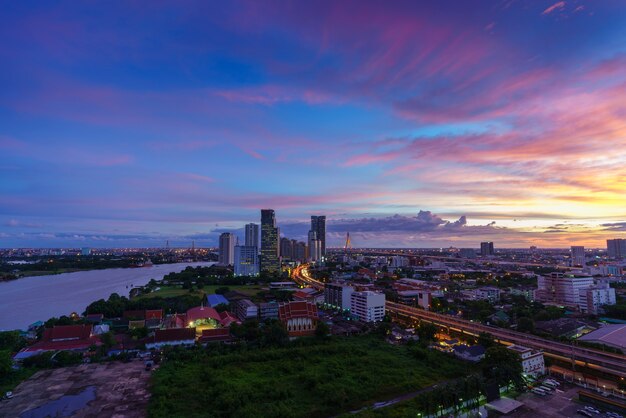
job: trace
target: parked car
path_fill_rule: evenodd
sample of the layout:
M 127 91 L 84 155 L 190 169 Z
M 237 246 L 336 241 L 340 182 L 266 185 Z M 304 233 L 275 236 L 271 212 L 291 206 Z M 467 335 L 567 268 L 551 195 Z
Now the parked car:
M 5 394 L 4 398 L 6 399 L 10 399 L 14 396 L 13 395 L 12 391 L 7 391 Z

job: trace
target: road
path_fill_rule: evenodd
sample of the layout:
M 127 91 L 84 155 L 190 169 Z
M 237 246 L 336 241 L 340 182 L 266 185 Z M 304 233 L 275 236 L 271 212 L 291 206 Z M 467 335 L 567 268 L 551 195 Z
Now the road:
M 389 301 L 386 304 L 386 311 L 391 314 L 404 316 L 414 320 L 430 322 L 437 325 L 447 327 L 454 331 L 477 336 L 482 332 L 490 333 L 498 341 L 506 345 L 517 344 L 534 349 L 543 351 L 544 355 L 569 362 L 572 366 L 587 367 L 621 378 L 626 378 L 626 356 L 593 349 L 570 345 L 515 331 L 486 325 L 447 315 L 440 314 Z M 292 277 L 297 283 L 310 286 L 319 290 L 323 290 L 324 284 L 311 276 L 308 270 L 308 265 L 302 265 L 293 270 Z

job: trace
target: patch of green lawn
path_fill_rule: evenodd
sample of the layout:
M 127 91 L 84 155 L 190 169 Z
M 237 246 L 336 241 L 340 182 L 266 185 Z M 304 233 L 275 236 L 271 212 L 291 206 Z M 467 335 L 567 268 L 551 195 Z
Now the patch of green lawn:
M 409 347 L 392 345 L 372 337 L 341 338 L 337 337 L 329 341 L 310 344 L 294 344 L 281 348 L 258 348 L 223 354 L 208 354 L 202 352 L 191 359 L 167 361 L 153 376 L 152 396 L 149 408 L 149 417 L 260 417 L 309 417 L 330 416 L 397 395 L 417 390 L 439 381 L 462 376 L 468 373 L 466 364 L 439 352 L 428 351 L 426 355 L 415 356 Z

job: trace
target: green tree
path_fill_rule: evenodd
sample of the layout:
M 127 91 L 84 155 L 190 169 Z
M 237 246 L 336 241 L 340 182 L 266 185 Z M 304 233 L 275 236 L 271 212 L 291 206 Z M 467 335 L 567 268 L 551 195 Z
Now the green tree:
M 420 341 L 425 342 L 435 341 L 435 335 L 437 332 L 437 328 L 434 324 L 430 323 L 422 322 L 419 327 L 417 331 L 418 336 Z
M 316 338 L 321 339 L 326 339 L 330 333 L 330 328 L 327 323 L 323 321 L 319 321 L 316 328 L 315 333 Z
M 496 383 L 501 387 L 513 384 L 519 390 L 523 389 L 524 383 L 522 376 L 523 370 L 520 357 L 517 353 L 502 346 L 495 346 L 487 349 L 484 358 L 481 363 L 483 374 L 486 379 L 489 383 Z
M 215 294 L 220 294 L 222 295 L 230 291 L 230 288 L 225 286 L 223 286 L 215 289 Z
M 521 317 L 518 319 L 517 326 L 517 330 L 521 332 L 525 332 L 530 333 L 534 332 L 535 328 L 535 326 L 534 322 L 532 318 L 526 317 Z
M 8 350 L 4 350 L 0 351 L 0 380 L 4 377 L 9 375 L 12 371 L 12 367 L 13 363 L 10 353 Z
M 498 343 L 496 343 L 492 334 L 484 332 L 481 332 L 478 337 L 477 342 L 480 345 L 487 349 L 496 345 Z
M 279 347 L 285 345 L 289 340 L 288 332 L 286 328 L 283 323 L 277 320 L 269 320 L 264 323 L 261 335 L 261 346 L 270 346 Z
M 7 350 L 13 352 L 18 351 L 26 345 L 26 340 L 21 336 L 19 331 L 8 331 L 4 332 L 0 332 L 0 350 Z

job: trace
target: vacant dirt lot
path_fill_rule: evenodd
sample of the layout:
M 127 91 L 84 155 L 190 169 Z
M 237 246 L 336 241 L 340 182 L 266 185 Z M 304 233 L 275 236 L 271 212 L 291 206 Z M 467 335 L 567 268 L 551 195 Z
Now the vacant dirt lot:
M 0 402 L 0 417 L 21 417 L 25 418 L 50 416 L 99 417 L 137 418 L 146 416 L 146 409 L 149 398 L 148 381 L 151 372 L 144 370 L 143 361 L 134 361 L 129 363 L 115 362 L 104 364 L 90 364 L 39 372 L 16 388 L 13 399 Z

